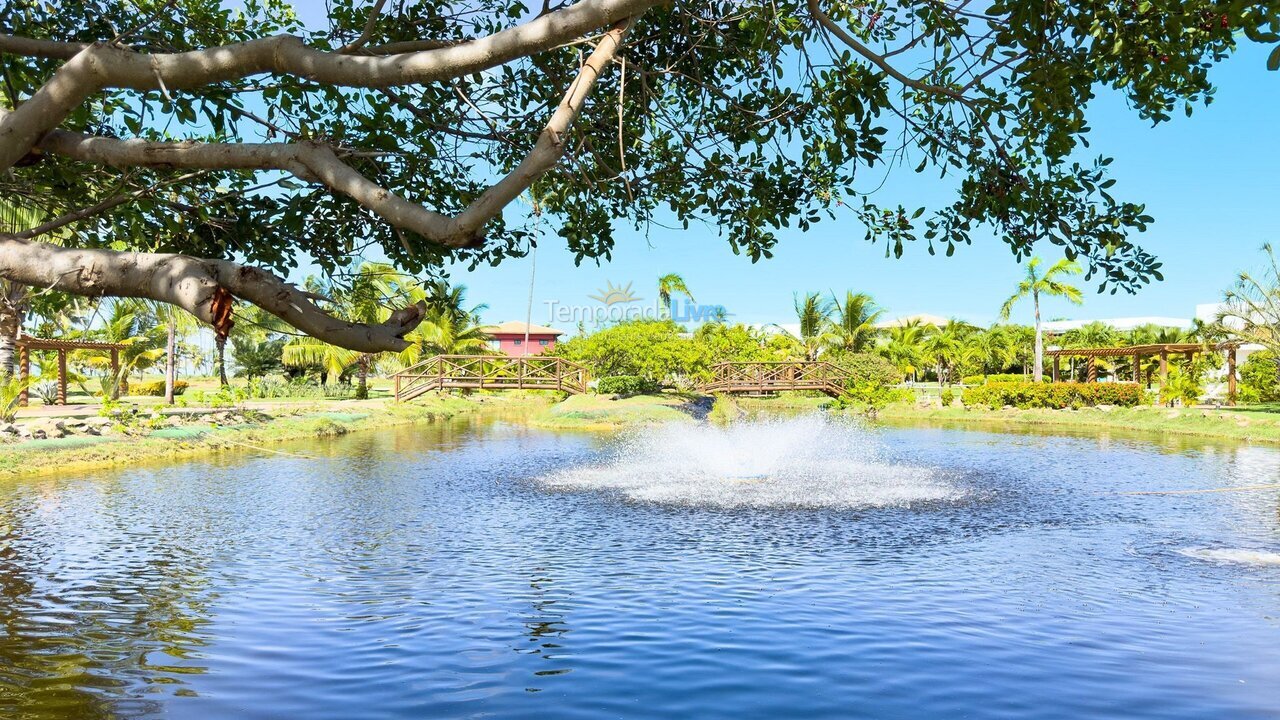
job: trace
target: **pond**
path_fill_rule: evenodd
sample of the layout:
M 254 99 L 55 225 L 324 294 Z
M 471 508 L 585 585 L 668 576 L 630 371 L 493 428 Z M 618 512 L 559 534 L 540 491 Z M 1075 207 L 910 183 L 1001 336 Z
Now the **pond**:
M 677 424 L 620 437 L 541 431 L 499 418 L 484 417 L 280 447 L 281 453 L 0 484 L 0 718 L 387 718 L 778 718 L 1275 718 L 1280 712 L 1280 495 L 1275 490 L 1132 496 L 1133 491 L 1230 487 L 1278 482 L 1280 450 L 1198 442 L 1166 444 L 1133 438 L 1018 435 L 927 428 L 865 429 L 813 416 L 751 423 L 725 430 Z

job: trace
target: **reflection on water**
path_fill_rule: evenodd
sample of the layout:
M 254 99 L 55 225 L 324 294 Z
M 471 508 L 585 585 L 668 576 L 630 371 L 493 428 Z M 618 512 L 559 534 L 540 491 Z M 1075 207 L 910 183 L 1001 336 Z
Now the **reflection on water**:
M 1280 492 L 1131 497 L 1122 492 L 1249 485 L 1278 481 L 1280 450 L 1193 442 L 1168 447 L 1123 437 L 1055 437 L 911 428 L 871 432 L 804 418 L 732 429 L 664 430 L 608 441 L 479 419 L 354 436 L 298 449 L 316 457 L 228 457 L 176 466 L 0 485 L 0 718 L 698 717 L 1259 718 L 1280 715 L 1280 566 Z

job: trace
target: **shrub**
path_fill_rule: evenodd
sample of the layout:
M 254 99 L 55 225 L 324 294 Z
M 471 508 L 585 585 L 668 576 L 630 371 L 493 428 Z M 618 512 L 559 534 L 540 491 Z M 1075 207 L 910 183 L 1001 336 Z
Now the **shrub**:
M 598 381 L 596 391 L 602 394 L 614 394 L 627 396 L 657 392 L 661 388 L 658 382 L 637 375 L 616 375 L 602 378 Z
M 1267 403 L 1280 401 L 1280 365 L 1277 364 L 1275 355 L 1269 351 L 1260 351 L 1251 353 L 1239 369 L 1241 401 L 1248 403 Z
M 984 383 L 988 384 L 993 383 L 1022 382 L 1030 381 L 1030 377 L 1019 373 L 1012 374 L 992 374 L 984 376 Z
M 1080 383 L 1076 382 L 1038 383 L 1027 381 L 1013 382 L 997 382 L 964 389 L 961 400 L 967 407 L 983 406 L 995 409 L 1003 407 L 1063 409 L 1102 405 L 1113 405 L 1131 407 L 1141 403 L 1144 396 L 1143 388 L 1137 383 Z
M 140 383 L 131 389 L 133 394 L 149 396 L 163 396 L 165 393 L 165 380 Z M 174 395 L 182 395 L 186 391 L 189 385 L 186 381 L 176 380 L 174 384 Z
M 977 374 L 975 375 L 969 375 L 961 378 L 961 384 L 966 385 L 980 385 L 985 384 L 987 376 L 982 374 Z
M 955 394 L 949 387 L 941 392 L 940 397 L 943 407 L 949 407 L 955 402 Z
M 902 382 L 903 374 L 888 360 L 878 355 L 867 353 L 852 353 L 838 358 L 834 363 L 848 371 L 852 376 L 853 385 L 871 384 L 877 386 L 886 386 L 895 385 Z

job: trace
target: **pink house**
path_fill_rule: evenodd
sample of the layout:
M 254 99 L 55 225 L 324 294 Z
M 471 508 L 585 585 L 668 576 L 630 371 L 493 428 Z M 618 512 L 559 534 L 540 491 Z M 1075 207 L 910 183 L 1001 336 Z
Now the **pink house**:
M 489 342 L 490 348 L 510 356 L 538 355 L 554 347 L 558 338 L 563 332 L 554 328 L 532 325 L 517 321 L 508 321 L 495 326 L 488 326 L 483 329 L 490 338 Z

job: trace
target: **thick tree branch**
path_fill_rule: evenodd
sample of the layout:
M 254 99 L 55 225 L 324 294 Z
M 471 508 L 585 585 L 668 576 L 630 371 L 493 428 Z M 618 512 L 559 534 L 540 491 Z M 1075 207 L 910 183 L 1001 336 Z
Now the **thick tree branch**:
M 318 307 L 307 293 L 264 270 L 225 260 L 200 259 L 184 255 L 67 248 L 0 234 L 0 277 L 18 283 L 92 297 L 107 296 L 143 298 L 173 304 L 191 313 L 223 335 L 230 331 L 232 298 L 239 298 L 259 306 L 303 332 L 331 344 L 361 352 L 401 351 L 411 345 L 402 338 L 423 320 L 426 304 L 409 305 L 394 312 L 386 322 L 378 324 L 351 323 L 334 317 Z
M 188 89 L 264 73 L 299 75 L 322 84 L 372 88 L 442 81 L 485 70 L 524 56 L 546 51 L 574 38 L 640 13 L 660 0 L 582 0 L 576 4 L 518 26 L 459 45 L 387 56 L 356 56 L 308 48 L 298 37 L 282 35 L 226 46 L 186 52 L 143 54 L 101 43 L 83 46 L 30 98 L 0 120 L 0 170 L 8 169 L 91 95 L 106 88 L 124 88 L 142 91 Z M 38 54 L 36 50 L 51 50 L 50 42 L 0 35 L 0 52 Z
M 622 21 L 605 33 L 585 62 L 529 154 L 512 172 L 484 193 L 454 219 L 420 206 L 373 182 L 344 162 L 330 147 L 317 143 L 216 144 L 187 142 L 175 143 L 106 138 L 59 130 L 48 132 L 38 146 L 40 150 L 90 163 L 118 167 L 163 167 L 214 170 L 280 170 L 309 182 L 317 182 L 347 196 L 396 227 L 409 230 L 446 247 L 466 247 L 481 242 L 483 226 L 559 160 L 564 151 L 563 138 L 602 73 L 617 54 L 632 21 Z M 0 109 L 0 126 L 12 114 Z

